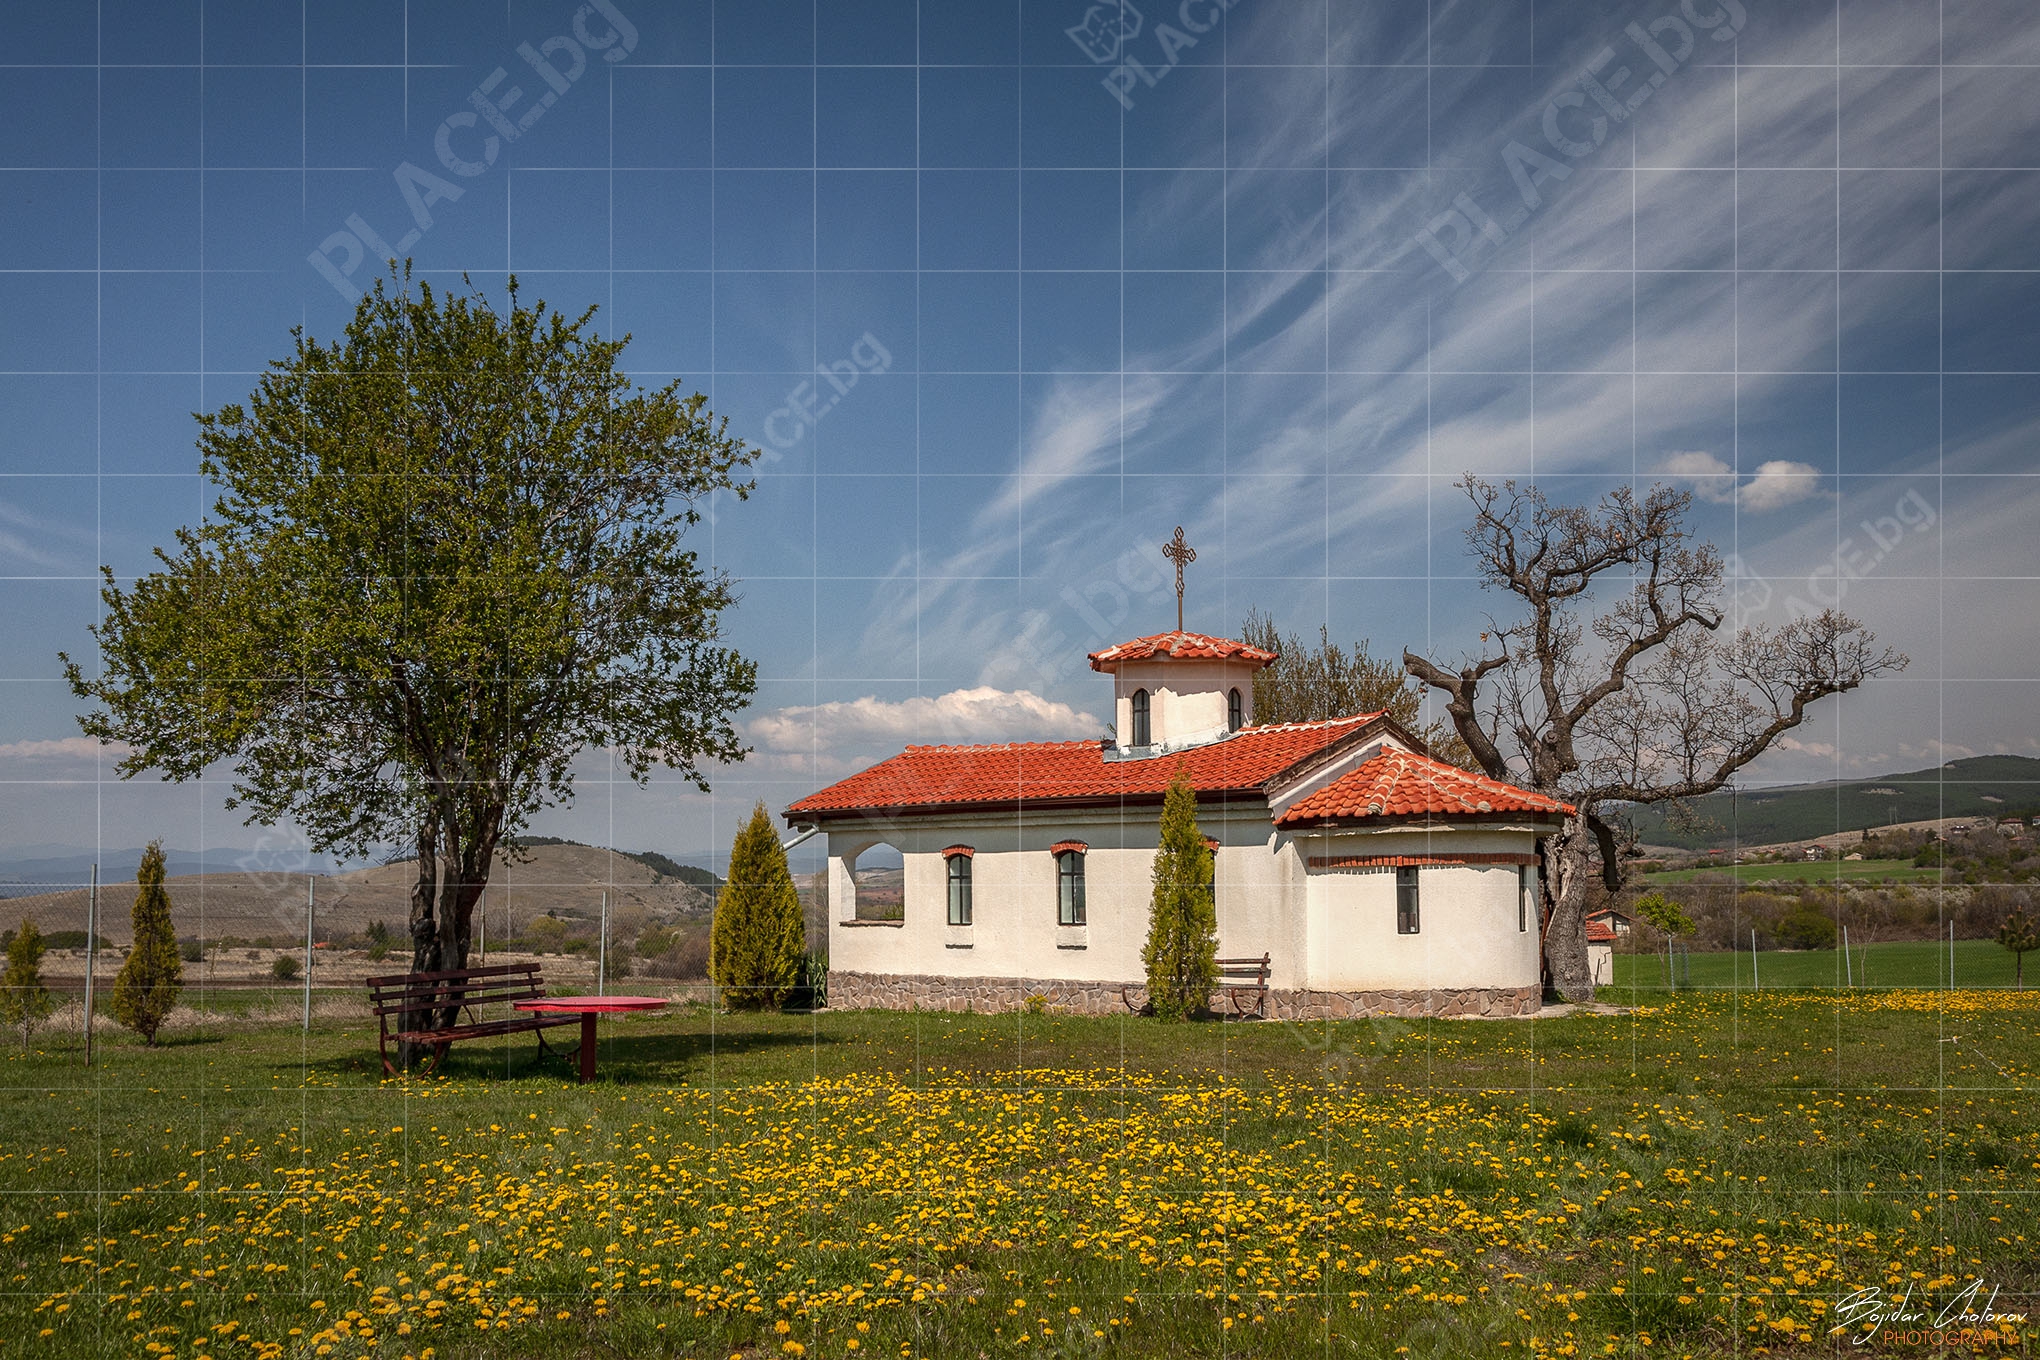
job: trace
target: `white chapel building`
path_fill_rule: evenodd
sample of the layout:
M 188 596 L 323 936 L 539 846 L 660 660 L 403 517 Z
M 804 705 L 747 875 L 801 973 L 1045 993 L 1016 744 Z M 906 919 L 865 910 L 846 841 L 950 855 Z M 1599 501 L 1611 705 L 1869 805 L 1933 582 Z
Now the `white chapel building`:
M 1570 811 L 1562 802 L 1433 760 L 1414 736 L 1382 712 L 1318 722 L 1254 725 L 1254 677 L 1277 657 L 1245 643 L 1180 630 L 1137 639 L 1090 654 L 1092 669 L 1113 677 L 1117 740 L 914 747 L 794 803 L 784 814 L 790 825 L 816 828 L 828 837 L 830 1006 L 1010 1010 L 1037 996 L 1061 1010 L 1125 1013 L 1122 987 L 1141 984 L 1161 802 L 1179 768 L 1197 789 L 1199 826 L 1214 847 L 1219 957 L 1269 957 L 1268 1017 L 1310 1018 L 1378 1013 L 1510 1015 L 1534 1012 L 1541 1003 L 1537 845 Z M 854 874 L 860 855 L 883 843 L 904 857 L 903 916 L 889 921 L 859 915 Z

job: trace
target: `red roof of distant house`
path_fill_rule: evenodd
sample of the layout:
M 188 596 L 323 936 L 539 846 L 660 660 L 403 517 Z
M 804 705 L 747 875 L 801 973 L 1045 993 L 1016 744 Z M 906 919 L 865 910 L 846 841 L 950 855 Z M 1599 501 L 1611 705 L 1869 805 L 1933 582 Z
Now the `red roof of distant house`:
M 1266 666 L 1278 660 L 1277 654 L 1240 641 L 1179 630 L 1134 639 L 1090 654 L 1089 659 L 1093 670 L 1104 671 L 1116 664 L 1161 656 L 1176 659 L 1238 659 Z
M 1573 808 L 1556 799 L 1462 770 L 1448 763 L 1389 746 L 1356 769 L 1289 807 L 1277 823 L 1287 828 L 1327 821 L 1387 816 L 1511 813 L 1568 814 Z
M 1153 757 L 1107 760 L 1101 741 L 960 746 L 917 746 L 792 804 L 785 815 L 1070 800 L 1154 799 L 1162 794 L 1180 767 L 1199 793 L 1257 790 L 1278 776 L 1385 717 L 1379 712 L 1319 722 L 1248 727 L 1215 742 Z
M 1597 920 L 1589 920 L 1585 927 L 1585 938 L 1590 943 L 1613 943 L 1617 938 L 1616 933 L 1605 924 Z

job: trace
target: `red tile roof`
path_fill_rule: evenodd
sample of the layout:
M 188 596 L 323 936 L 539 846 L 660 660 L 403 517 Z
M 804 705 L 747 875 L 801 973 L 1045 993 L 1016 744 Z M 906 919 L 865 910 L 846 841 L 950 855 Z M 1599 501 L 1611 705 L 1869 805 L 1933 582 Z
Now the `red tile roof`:
M 1336 781 L 1291 805 L 1277 821 L 1285 827 L 1361 818 L 1424 815 L 1474 815 L 1490 813 L 1530 813 L 1563 814 L 1573 811 L 1570 806 L 1547 796 L 1464 771 L 1443 762 L 1394 747 L 1388 747 Z
M 1500 852 L 1461 852 L 1441 854 L 1369 854 L 1307 857 L 1307 867 L 1314 870 L 1324 869 L 1442 866 L 1488 866 L 1492 865 L 1529 866 L 1540 862 L 1535 854 Z
M 1252 646 L 1245 642 L 1179 630 L 1137 638 L 1088 655 L 1093 670 L 1106 671 L 1120 663 L 1162 656 L 1174 659 L 1238 659 L 1266 666 L 1277 660 L 1277 654 Z
M 1590 943 L 1613 943 L 1617 938 L 1616 933 L 1606 925 L 1599 921 L 1590 920 L 1585 925 L 1585 938 Z
M 1259 791 L 1264 784 L 1339 742 L 1362 733 L 1384 715 L 1374 712 L 1324 722 L 1247 727 L 1223 739 L 1182 751 L 1135 759 L 1106 759 L 1101 741 L 960 746 L 917 746 L 794 803 L 786 811 L 787 817 L 860 811 L 1082 800 L 1090 802 L 1158 799 L 1180 767 L 1200 794 L 1228 791 Z

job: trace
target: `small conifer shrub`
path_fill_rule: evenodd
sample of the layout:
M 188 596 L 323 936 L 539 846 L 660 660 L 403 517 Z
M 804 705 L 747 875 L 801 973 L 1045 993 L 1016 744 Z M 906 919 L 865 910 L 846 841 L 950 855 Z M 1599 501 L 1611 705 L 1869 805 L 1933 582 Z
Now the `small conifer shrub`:
M 172 1010 L 183 984 L 182 964 L 171 918 L 171 903 L 165 887 L 165 865 L 160 841 L 149 844 L 137 872 L 138 890 L 132 913 L 133 943 L 114 985 L 111 1010 L 116 1020 L 142 1036 L 146 1044 L 154 1045 L 159 1029 Z
M 1180 770 L 1167 789 L 1160 825 L 1160 843 L 1154 863 L 1150 929 L 1142 953 L 1151 1004 L 1157 1016 L 1166 1021 L 1181 1020 L 1204 1010 L 1218 977 L 1213 854 L 1197 824 L 1195 791 Z
M 799 898 L 784 851 L 762 801 L 735 838 L 726 880 L 716 905 L 711 938 L 710 977 L 720 990 L 724 1006 L 734 1009 L 769 1009 L 781 1006 L 799 981 L 805 941 L 804 921 Z

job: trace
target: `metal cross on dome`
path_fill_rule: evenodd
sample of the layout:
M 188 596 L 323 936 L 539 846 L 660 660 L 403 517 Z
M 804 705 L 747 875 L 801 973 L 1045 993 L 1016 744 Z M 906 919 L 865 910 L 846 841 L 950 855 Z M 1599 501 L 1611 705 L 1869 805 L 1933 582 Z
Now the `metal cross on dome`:
M 1163 555 L 1173 561 L 1175 569 L 1175 588 L 1178 600 L 1178 633 L 1183 629 L 1184 567 L 1188 563 L 1196 560 L 1197 554 L 1186 542 L 1182 526 L 1178 525 L 1170 542 L 1161 549 Z

